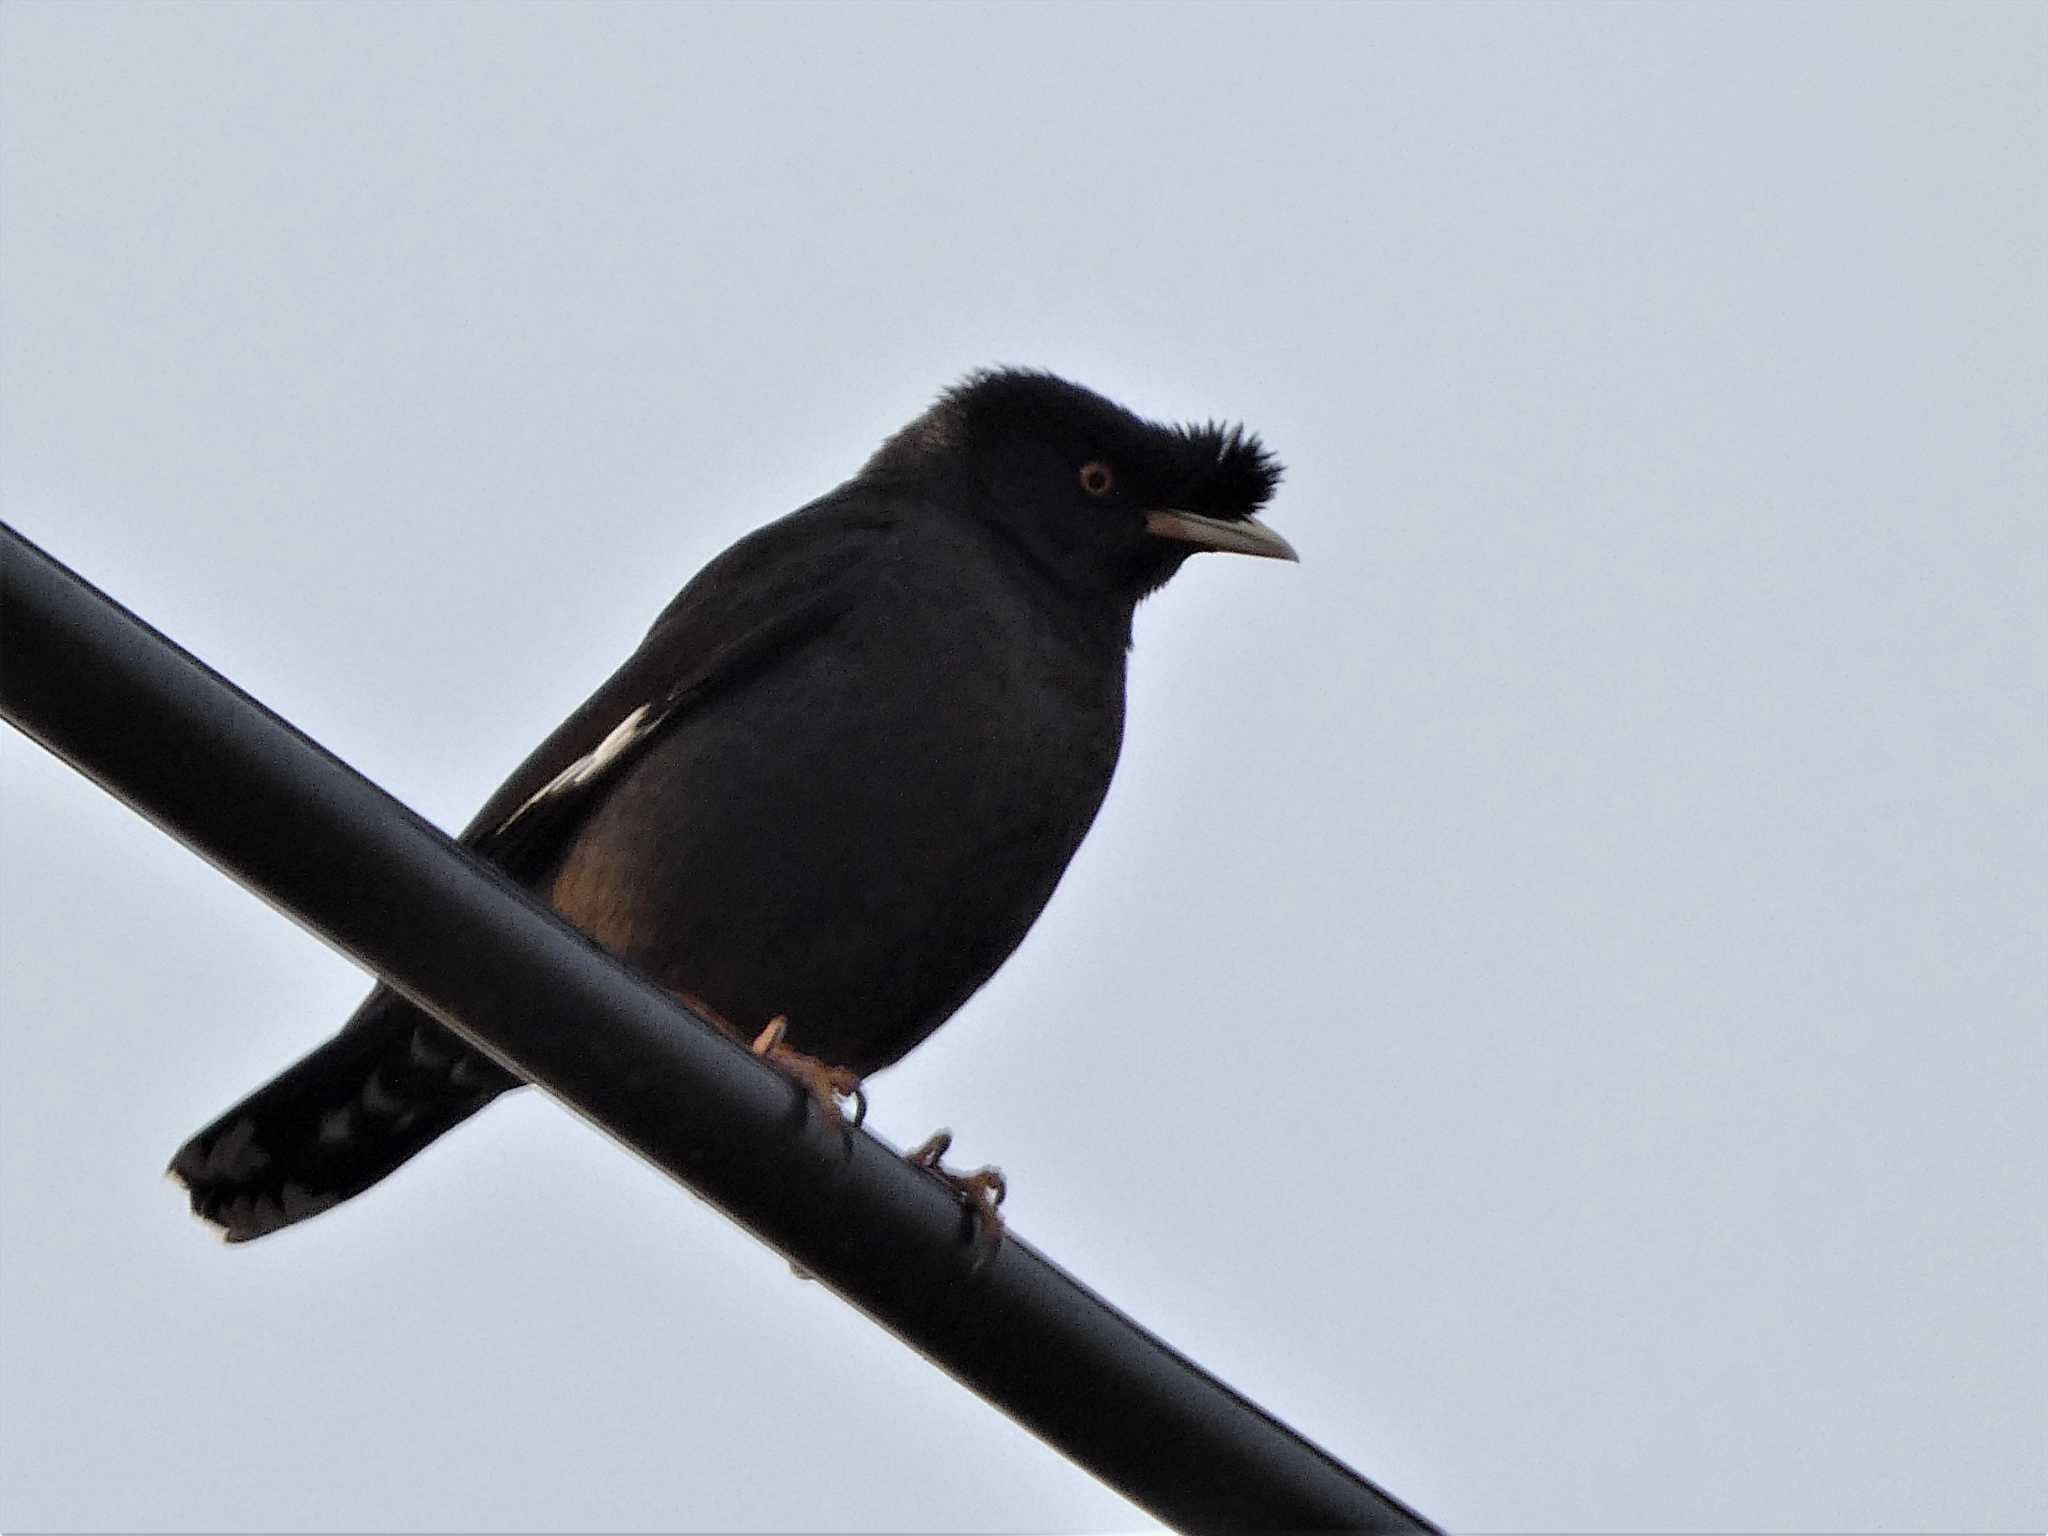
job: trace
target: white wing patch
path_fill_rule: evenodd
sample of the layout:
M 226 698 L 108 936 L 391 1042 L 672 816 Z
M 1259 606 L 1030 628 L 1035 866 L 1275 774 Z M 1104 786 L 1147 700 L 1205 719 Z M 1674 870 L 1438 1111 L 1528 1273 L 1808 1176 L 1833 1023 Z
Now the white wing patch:
M 659 722 L 655 704 L 647 704 L 635 709 L 590 752 L 576 760 L 529 798 L 502 824 L 500 830 L 513 824 L 539 804 L 552 797 L 583 786 L 599 776 L 643 735 Z

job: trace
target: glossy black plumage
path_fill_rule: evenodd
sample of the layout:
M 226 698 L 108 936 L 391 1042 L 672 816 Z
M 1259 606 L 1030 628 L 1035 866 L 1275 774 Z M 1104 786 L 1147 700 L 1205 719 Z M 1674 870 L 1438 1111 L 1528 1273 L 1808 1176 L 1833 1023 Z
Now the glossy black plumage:
M 465 832 L 463 842 L 548 898 L 572 922 L 664 985 L 702 1001 L 746 1037 L 782 1014 L 795 1049 L 865 1075 L 894 1061 L 952 1014 L 1013 950 L 1045 904 L 1102 802 L 1122 740 L 1126 655 L 1135 605 L 1201 547 L 1292 558 L 1284 542 L 1251 518 L 1275 488 L 1278 466 L 1237 429 L 1162 427 L 1049 375 L 1004 370 L 971 378 L 887 442 L 852 481 L 742 540 L 707 566 L 662 614 L 634 655 L 513 774 Z M 192 1138 L 172 1162 L 197 1211 L 238 1241 L 285 1226 L 367 1187 L 515 1081 L 381 986 L 337 1037 Z

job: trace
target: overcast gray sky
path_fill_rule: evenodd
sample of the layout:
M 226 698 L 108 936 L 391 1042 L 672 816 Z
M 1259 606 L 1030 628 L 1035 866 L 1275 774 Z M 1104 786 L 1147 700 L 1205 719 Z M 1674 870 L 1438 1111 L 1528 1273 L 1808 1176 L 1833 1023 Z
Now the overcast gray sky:
M 997 360 L 1053 367 L 1153 415 L 1244 418 L 1289 466 L 1273 515 L 1303 564 L 1199 560 L 1141 613 L 1121 776 L 1058 897 L 1014 961 L 932 1042 L 873 1084 L 876 1128 L 901 1145 L 944 1123 L 1010 1174 L 1016 1228 L 1177 1345 L 1444 1524 L 1467 1529 L 2039 1529 L 2048 1517 L 2048 1132 L 2048 688 L 2044 7 L 107 6 L 10 1 L 0 12 L 0 514 L 421 811 L 453 828 L 627 650 L 670 593 L 733 537 L 830 487 L 951 379 Z M 214 1244 L 158 1173 L 183 1136 L 337 1026 L 364 986 L 353 968 L 10 731 L 0 733 L 5 958 L 0 1051 L 0 1526 L 18 1528 L 1132 1529 L 1143 1518 L 679 1191 L 537 1096 L 505 1102 L 347 1209 L 242 1251 Z

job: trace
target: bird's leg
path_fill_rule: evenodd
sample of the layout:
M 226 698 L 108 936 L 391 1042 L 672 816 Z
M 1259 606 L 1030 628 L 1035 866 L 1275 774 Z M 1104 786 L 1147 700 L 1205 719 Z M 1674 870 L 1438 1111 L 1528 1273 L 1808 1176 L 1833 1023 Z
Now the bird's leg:
M 804 1086 L 834 1125 L 861 1126 L 868 1109 L 860 1075 L 847 1068 L 835 1067 L 784 1044 L 788 1019 L 778 1015 L 761 1031 L 752 1044 L 752 1051 Z M 850 1118 L 840 1106 L 840 1099 L 851 1099 L 853 1107 Z
M 954 1140 L 950 1130 L 940 1129 L 906 1155 L 906 1162 L 930 1172 L 960 1195 L 978 1218 L 977 1237 L 992 1250 L 1000 1238 L 1004 1225 L 999 1208 L 1007 1193 L 1006 1179 L 998 1167 L 986 1166 L 970 1173 L 957 1172 L 944 1166 L 942 1159 Z

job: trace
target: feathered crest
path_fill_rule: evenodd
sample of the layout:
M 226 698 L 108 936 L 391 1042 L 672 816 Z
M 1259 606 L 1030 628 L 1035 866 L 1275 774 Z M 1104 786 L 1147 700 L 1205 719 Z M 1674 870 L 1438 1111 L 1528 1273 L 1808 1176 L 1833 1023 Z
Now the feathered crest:
M 950 454 L 1037 425 L 1053 437 L 1083 436 L 1113 458 L 1137 462 L 1128 466 L 1143 471 L 1147 480 L 1172 489 L 1174 504 L 1205 515 L 1240 518 L 1256 513 L 1272 497 L 1284 471 L 1257 437 L 1240 426 L 1213 421 L 1178 426 L 1149 420 L 1088 389 L 1041 370 L 1001 367 L 976 371 L 942 394 L 932 407 L 885 442 L 868 465 L 870 471 L 912 467 L 919 460 Z
M 1185 425 L 1173 430 L 1184 445 L 1185 461 L 1193 468 L 1187 493 L 1188 510 L 1223 516 L 1253 515 L 1268 503 L 1283 478 L 1284 468 L 1254 435 L 1239 425 L 1210 421 L 1199 426 Z

